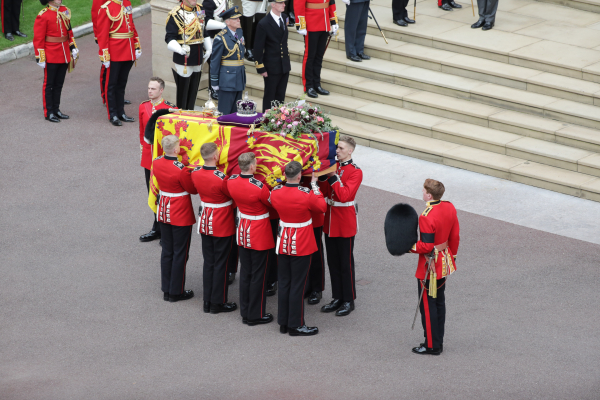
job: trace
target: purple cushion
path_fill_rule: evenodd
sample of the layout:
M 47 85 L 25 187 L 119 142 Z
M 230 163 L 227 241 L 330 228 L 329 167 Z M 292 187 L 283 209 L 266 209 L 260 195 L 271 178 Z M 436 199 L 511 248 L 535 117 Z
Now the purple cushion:
M 258 113 L 253 116 L 238 116 L 236 112 L 232 114 L 224 115 L 217 118 L 217 122 L 222 125 L 241 126 L 248 127 L 253 124 L 260 124 L 263 118 L 263 113 Z

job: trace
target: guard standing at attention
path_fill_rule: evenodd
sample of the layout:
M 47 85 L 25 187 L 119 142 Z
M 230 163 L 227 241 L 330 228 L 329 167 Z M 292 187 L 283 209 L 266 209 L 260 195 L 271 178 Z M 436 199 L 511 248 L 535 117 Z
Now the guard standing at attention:
M 178 109 L 193 110 L 194 108 L 200 82 L 203 63 L 208 59 L 212 50 L 212 39 L 204 36 L 204 12 L 195 0 L 180 0 L 180 4 L 170 11 L 167 18 L 165 41 L 169 50 L 173 52 L 173 62 L 172 69 L 176 87 L 176 102 Z
M 219 16 L 227 7 L 227 0 L 203 0 L 202 7 L 205 12 L 205 22 L 206 28 L 205 36 L 214 39 L 216 34 L 226 27 Z M 209 84 L 209 92 L 212 99 L 218 100 L 218 95 Z M 210 78 L 210 60 L 207 64 Z
M 335 35 L 339 27 L 336 12 L 335 0 L 294 0 L 294 8 L 296 15 L 296 28 L 299 33 L 304 36 L 305 47 L 303 59 L 302 78 L 304 90 L 310 98 L 317 98 L 318 94 L 325 95 L 329 95 L 329 92 L 321 87 L 321 73 L 323 58 L 331 36 Z
M 364 53 L 364 43 L 367 31 L 368 16 L 370 4 L 370 0 L 342 0 L 347 6 L 345 17 L 345 46 L 347 58 L 355 62 L 360 62 L 371 58 Z
M 335 316 L 347 316 L 354 310 L 354 300 L 356 299 L 355 264 L 353 255 L 355 236 L 358 232 L 358 207 L 355 200 L 356 194 L 361 184 L 363 175 L 359 167 L 352 161 L 352 154 L 356 145 L 355 140 L 348 136 L 342 136 L 339 140 L 337 151 L 338 169 L 324 177 L 321 186 L 328 203 L 324 227 L 327 256 L 331 280 L 333 301 L 321 308 L 322 312 L 336 312 Z
M 157 219 L 161 227 L 162 242 L 161 265 L 161 285 L 165 301 L 175 302 L 192 298 L 194 294 L 192 290 L 185 290 L 186 266 L 189 256 L 192 226 L 196 221 L 192 206 L 190 194 L 196 194 L 196 190 L 192 182 L 191 170 L 178 161 L 178 155 L 180 150 L 179 139 L 176 135 L 169 135 L 162 138 L 161 144 L 165 154 L 154 159 L 153 164 L 154 175 L 160 188 L 160 196 L 157 209 Z
M 255 34 L 258 24 L 266 15 L 266 2 L 263 0 L 241 0 L 242 6 L 242 11 L 243 15 L 241 21 L 241 26 L 245 37 L 247 41 L 245 54 L 245 58 L 249 61 L 254 62 L 255 60 L 253 56 L 253 50 L 255 39 Z
M 428 178 L 423 185 L 423 198 L 427 206 L 419 218 L 419 224 L 420 240 L 412 247 L 411 252 L 419 254 L 418 266 L 415 275 L 418 280 L 419 299 L 421 296 L 421 291 L 425 289 L 420 306 L 421 320 L 424 331 L 425 341 L 411 350 L 415 353 L 420 354 L 439 355 L 443 350 L 443 345 L 446 309 L 445 302 L 445 286 L 447 277 L 456 270 L 456 257 L 460 240 L 460 229 L 456 210 L 452 203 L 441 200 L 446 188 L 441 182 Z
M 217 91 L 219 100 L 218 105 L 219 112 L 225 114 L 231 114 L 236 112 L 236 102 L 242 98 L 242 93 L 246 85 L 246 78 L 244 62 L 244 54 L 245 50 L 243 33 L 240 27 L 240 16 L 239 9 L 236 5 L 223 13 L 219 16 L 224 20 L 227 27 L 221 31 L 215 36 L 213 46 L 213 52 L 211 56 L 210 74 L 210 79 L 213 90 Z
M 288 30 L 285 22 L 288 18 L 283 12 L 285 8 L 285 0 L 268 0 L 271 5 L 271 10 L 268 16 L 260 21 L 257 27 L 256 32 L 254 46 L 254 54 L 255 64 L 257 71 L 264 79 L 263 112 L 271 108 L 273 101 L 284 102 L 291 67 L 288 46 Z
M 201 202 L 199 212 L 198 231 L 202 239 L 202 251 L 204 260 L 203 269 L 203 282 L 204 312 L 214 314 L 233 311 L 237 309 L 236 302 L 228 303 L 228 261 L 234 242 L 235 227 L 233 209 L 233 202 L 227 188 L 227 175 L 216 168 L 219 157 L 218 146 L 212 142 L 202 144 L 200 151 L 205 164 L 201 167 L 196 167 L 192 173 L 192 180 L 200 196 Z
M 406 8 L 409 0 L 392 0 L 392 11 L 393 23 L 399 26 L 405 27 L 409 24 L 414 24 L 415 20 L 409 18 Z
M 69 119 L 69 116 L 60 112 L 60 104 L 62 89 L 67 71 L 77 57 L 79 51 L 75 42 L 70 22 L 71 16 L 70 10 L 62 5 L 62 0 L 39 0 L 43 5 L 48 5 L 40 11 L 34 22 L 34 33 L 33 44 L 36 61 L 44 70 L 43 92 L 42 94 L 45 119 L 51 122 L 60 122 L 60 119 Z
M 149 99 L 141 103 L 139 107 L 140 148 L 141 152 L 141 158 L 140 165 L 144 168 L 146 185 L 149 193 L 150 189 L 150 180 L 152 164 L 152 145 L 147 143 L 144 139 L 144 135 L 147 123 L 152 116 L 157 110 L 164 109 L 177 109 L 175 105 L 163 99 L 162 95 L 164 90 L 165 85 L 164 80 L 158 77 L 152 77 L 149 82 L 148 87 L 148 95 Z M 160 226 L 157 221 L 155 213 L 152 229 L 147 233 L 140 236 L 139 240 L 142 242 L 147 242 L 160 239 L 161 235 Z
M 107 71 L 107 77 L 105 87 L 105 95 L 109 121 L 115 126 L 122 126 L 122 121 L 134 123 L 135 119 L 126 115 L 124 109 L 125 100 L 124 96 L 129 73 L 134 63 L 142 54 L 139 38 L 133 21 L 132 8 L 130 0 L 109 0 L 100 7 L 97 20 L 97 36 L 99 48 L 99 56 Z
M 280 215 L 280 222 L 276 246 L 279 267 L 278 276 L 279 285 L 278 310 L 278 321 L 281 333 L 289 332 L 290 336 L 308 336 L 318 334 L 318 327 L 307 327 L 304 320 L 304 296 L 312 255 L 317 249 L 312 226 L 312 212 L 325 212 L 327 205 L 316 183 L 317 179 L 313 174 L 311 181 L 311 189 L 300 186 L 302 166 L 298 161 L 291 161 L 285 168 L 286 184 L 275 187 L 271 193 L 270 202 Z
M 243 323 L 247 323 L 250 326 L 269 323 L 273 320 L 273 316 L 266 312 L 266 294 L 267 272 L 269 263 L 270 249 L 274 249 L 274 242 L 269 221 L 269 210 L 271 205 L 269 201 L 270 192 L 267 186 L 254 177 L 257 165 L 254 153 L 248 152 L 241 154 L 238 158 L 238 164 L 241 171 L 241 175 L 232 175 L 227 183 L 229 192 L 237 205 L 238 209 L 236 239 L 238 245 L 241 264 L 240 277 L 240 309 Z

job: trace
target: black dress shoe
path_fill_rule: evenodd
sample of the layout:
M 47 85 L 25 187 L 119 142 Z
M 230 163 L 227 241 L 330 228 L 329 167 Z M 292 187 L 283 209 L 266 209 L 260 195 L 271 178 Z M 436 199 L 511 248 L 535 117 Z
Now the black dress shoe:
M 424 355 L 440 355 L 441 353 L 440 349 L 430 348 L 428 348 L 423 346 L 419 346 L 421 347 L 416 347 L 412 349 L 412 352 L 417 354 Z
M 487 24 L 483 25 L 482 30 L 484 31 L 491 30 L 493 28 L 494 24 L 495 23 L 485 23 Z
M 288 333 L 288 329 L 286 325 L 280 325 L 280 333 L 284 334 Z
M 453 11 L 453 8 L 448 4 L 443 4 L 442 6 L 438 6 L 439 8 L 444 10 L 447 11 Z
M 318 98 L 318 95 L 315 89 L 313 88 L 309 88 L 306 93 L 308 96 L 309 97 L 314 98 Z
M 245 53 L 245 58 L 249 61 L 254 62 L 254 57 L 252 51 L 247 49 Z
M 330 93 L 330 92 L 324 89 L 320 86 L 319 86 L 315 89 L 318 94 L 323 95 L 329 95 Z
M 471 25 L 471 28 L 475 29 L 480 28 L 485 24 L 485 20 L 481 19 L 482 20 L 479 20 L 475 23 Z
M 312 292 L 311 292 L 308 298 L 308 304 L 313 305 L 317 304 L 319 303 L 321 298 L 322 298 L 322 293 L 320 292 L 314 291 Z
M 426 340 L 425 338 L 425 342 L 421 343 L 420 344 L 421 347 L 426 347 Z M 444 352 L 443 351 L 443 344 L 441 344 L 440 347 L 440 353 Z
M 316 327 L 308 327 L 305 325 L 302 326 L 297 328 L 288 328 L 288 332 L 290 336 L 310 336 L 318 334 L 318 328 Z
M 453 1 L 450 1 L 449 4 L 452 8 L 458 8 L 456 9 L 462 8 L 462 5 L 459 4 Z
M 358 53 L 358 56 L 363 60 L 369 60 L 371 57 L 367 55 L 363 52 L 359 52 L 361 53 Z
M 277 282 L 271 283 L 273 284 L 268 285 L 267 289 L 265 292 L 266 296 L 272 296 L 276 294 L 277 290 Z
M 350 314 L 354 309 L 354 303 L 355 302 L 352 301 L 348 302 L 344 302 L 336 312 L 335 315 L 338 316 L 346 316 Z
M 362 62 L 362 59 L 357 55 L 349 55 L 351 56 L 347 56 L 347 60 L 348 59 L 355 62 Z
M 405 27 L 409 25 L 408 24 L 405 20 L 401 19 L 402 20 L 394 20 L 393 23 L 399 26 Z
M 151 231 L 147 233 L 140 236 L 139 238 L 140 242 L 148 242 L 161 238 L 161 234 L 153 230 L 151 230 Z
M 6 33 L 5 36 L 6 39 L 10 41 L 14 41 L 14 37 L 13 37 L 12 33 Z
M 126 100 L 125 98 L 124 103 L 126 105 L 132 104 L 131 103 L 131 101 L 130 100 Z
M 273 315 L 269 313 L 266 313 L 263 317 L 259 319 L 253 320 L 248 319 L 247 321 L 247 325 L 252 326 L 260 324 L 265 324 L 269 323 L 273 321 Z
M 408 17 L 404 17 L 403 19 L 406 23 L 410 24 L 414 24 L 416 21 L 412 19 L 411 19 Z
M 25 38 L 26 36 L 27 38 L 27 35 L 23 33 L 18 30 L 14 32 L 15 35 L 21 37 Z
M 203 304 L 203 309 L 204 313 L 208 313 L 210 312 L 211 304 L 210 302 L 206 301 L 204 301 Z
M 130 117 L 125 114 L 122 114 L 118 119 L 124 122 L 134 122 L 135 120 L 135 118 Z
M 210 308 L 210 313 L 213 314 L 217 314 L 223 312 L 231 312 L 236 310 L 237 309 L 237 305 L 234 301 L 230 303 L 225 303 L 217 304 L 211 303 Z
M 57 110 L 56 116 L 60 119 L 69 119 L 70 117 L 68 115 L 64 114 L 59 110 L 58 112 Z
M 114 116 L 110 118 L 110 123 L 115 126 L 122 126 L 122 122 L 115 116 Z
M 341 307 L 342 303 L 342 301 L 338 299 L 333 299 L 329 304 L 325 305 L 321 308 L 321 312 L 326 312 L 324 313 L 332 312 L 337 310 Z
M 163 300 L 165 301 L 169 301 L 170 298 L 169 293 L 164 292 L 163 295 Z
M 45 119 L 51 122 L 60 122 L 60 120 L 54 113 L 50 113 Z
M 228 285 L 231 285 L 235 280 L 236 274 L 235 272 L 233 273 L 228 273 Z
M 170 302 L 174 302 L 186 300 L 190 299 L 194 297 L 194 292 L 191 290 L 185 290 L 184 292 L 179 295 L 171 295 L 169 296 L 169 300 Z

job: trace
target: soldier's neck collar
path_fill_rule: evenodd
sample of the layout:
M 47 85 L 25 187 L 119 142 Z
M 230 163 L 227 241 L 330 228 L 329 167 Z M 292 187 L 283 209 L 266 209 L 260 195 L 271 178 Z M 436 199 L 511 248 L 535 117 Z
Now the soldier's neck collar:
M 48 9 L 52 11 L 58 11 L 60 7 L 60 6 L 58 7 L 48 4 Z
M 299 183 L 286 183 L 285 186 L 288 187 L 298 187 L 299 185 Z
M 174 161 L 179 159 L 177 157 L 169 156 L 165 155 L 164 158 L 169 160 L 173 160 Z
M 253 177 L 253 174 L 240 174 L 240 177 L 243 178 L 248 179 Z
M 441 203 L 441 200 L 433 200 L 426 203 L 427 206 L 432 206 L 437 205 Z
M 150 101 L 153 106 L 156 106 L 162 103 L 164 99 L 161 96 L 159 99 L 155 101 L 151 100 Z
M 186 11 L 193 11 L 196 9 L 191 7 L 190 7 L 185 4 L 182 1 L 182 8 Z
M 348 160 L 340 163 L 340 166 L 343 167 L 352 163 L 353 162 L 351 158 Z
M 215 170 L 218 168 L 215 166 L 210 166 L 204 165 L 202 168 L 206 170 Z

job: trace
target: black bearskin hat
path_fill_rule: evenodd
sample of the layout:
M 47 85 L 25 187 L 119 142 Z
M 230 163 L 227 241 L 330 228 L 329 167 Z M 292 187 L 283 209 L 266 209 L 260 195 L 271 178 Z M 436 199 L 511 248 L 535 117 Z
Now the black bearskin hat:
M 144 134 L 144 138 L 145 142 L 150 144 L 154 144 L 155 125 L 159 117 L 170 113 L 169 109 L 160 109 L 155 112 L 149 120 L 145 128 Z
M 407 204 L 400 203 L 393 206 L 388 212 L 385 219 L 384 228 L 387 249 L 391 255 L 399 256 L 409 252 L 412 247 L 418 240 L 418 220 L 419 216 L 413 207 Z

